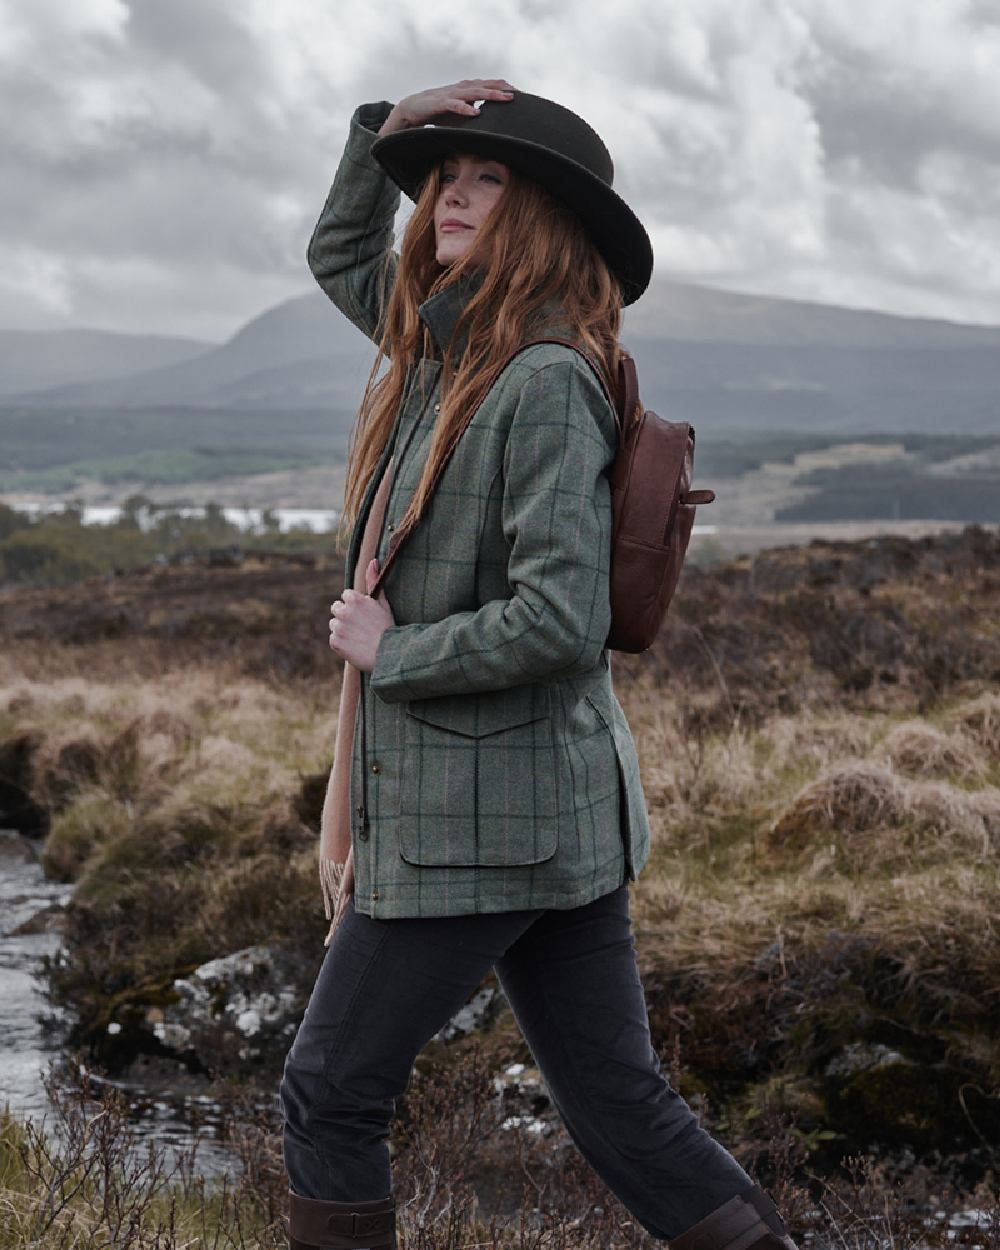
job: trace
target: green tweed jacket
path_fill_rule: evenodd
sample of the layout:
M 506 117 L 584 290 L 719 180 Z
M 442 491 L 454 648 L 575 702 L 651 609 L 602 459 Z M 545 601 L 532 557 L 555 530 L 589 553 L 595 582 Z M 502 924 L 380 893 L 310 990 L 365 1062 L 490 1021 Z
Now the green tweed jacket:
M 617 436 L 613 413 L 597 380 L 579 354 L 559 344 L 529 347 L 504 370 L 468 426 L 428 509 L 387 574 L 385 589 L 396 623 L 382 635 L 372 674 L 363 676 L 350 773 L 357 909 L 379 919 L 580 906 L 636 877 L 648 857 L 649 827 L 633 736 L 612 688 L 608 649 L 611 510 L 608 478 Z M 309 244 L 308 262 L 321 287 L 342 312 L 369 337 L 376 337 L 384 292 L 393 279 L 392 231 L 400 194 L 370 155 L 370 145 L 390 106 L 384 102 L 358 108 L 333 186 Z M 439 399 L 440 359 L 423 357 L 413 365 L 391 438 L 367 490 L 349 545 L 345 570 L 351 575 L 377 480 L 394 451 L 394 474 L 378 549 L 380 565 L 424 465 Z M 438 346 L 448 342 L 469 290 L 457 284 L 421 305 L 420 313 Z

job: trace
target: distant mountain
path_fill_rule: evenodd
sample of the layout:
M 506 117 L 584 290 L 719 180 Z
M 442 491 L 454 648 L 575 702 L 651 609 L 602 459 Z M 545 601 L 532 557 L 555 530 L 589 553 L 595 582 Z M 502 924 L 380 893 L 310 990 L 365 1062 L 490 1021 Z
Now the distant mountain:
M 52 388 L 41 394 L 19 397 L 19 401 L 55 406 L 132 408 L 171 405 L 271 408 L 342 406 L 345 396 L 356 397 L 363 386 L 374 352 L 372 344 L 343 317 L 319 291 L 281 303 L 248 322 L 230 340 L 195 359 L 128 376 Z
M 160 367 L 190 362 L 213 348 L 213 343 L 178 337 L 125 334 L 89 329 L 50 331 L 0 330 L 0 397 L 12 396 L 62 385 L 115 378 Z
M 623 338 L 637 359 L 645 401 L 666 416 L 687 417 L 730 430 L 793 429 L 804 432 L 1000 432 L 1000 327 L 972 326 L 711 289 L 660 278 L 626 317 Z M 139 409 L 162 406 L 281 411 L 312 409 L 354 411 L 374 355 L 374 348 L 317 290 L 279 305 L 249 322 L 228 342 L 188 359 L 139 372 L 60 386 L 17 397 L 20 406 Z
M 721 342 L 758 346 L 772 346 L 870 349 L 877 348 L 910 348 L 929 349 L 1000 346 L 1000 326 L 971 325 L 935 319 L 914 317 L 712 288 L 657 278 L 639 302 L 625 313 L 624 340 L 631 336 L 642 339 L 670 338 L 685 342 Z

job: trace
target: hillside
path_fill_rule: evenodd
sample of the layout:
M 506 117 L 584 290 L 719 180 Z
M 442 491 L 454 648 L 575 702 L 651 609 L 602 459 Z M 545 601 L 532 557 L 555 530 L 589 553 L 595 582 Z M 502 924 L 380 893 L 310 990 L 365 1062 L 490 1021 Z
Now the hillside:
M 659 278 L 625 321 L 623 339 L 636 356 L 647 403 L 668 415 L 707 422 L 720 429 L 743 432 L 776 429 L 843 434 L 860 431 L 931 433 L 943 428 L 967 434 L 994 433 L 1000 420 L 996 397 L 1000 380 L 1000 329 L 905 317 L 696 287 Z M 74 410 L 184 406 L 270 410 L 309 408 L 354 409 L 373 357 L 372 345 L 341 316 L 317 289 L 253 318 L 228 341 L 189 360 L 115 377 L 39 389 L 4 401 L 24 407 Z
M 210 351 L 215 345 L 203 341 L 169 336 L 135 335 L 88 329 L 55 331 L 0 330 L 0 398 L 62 385 L 86 383 L 94 379 L 105 380 L 190 361 Z

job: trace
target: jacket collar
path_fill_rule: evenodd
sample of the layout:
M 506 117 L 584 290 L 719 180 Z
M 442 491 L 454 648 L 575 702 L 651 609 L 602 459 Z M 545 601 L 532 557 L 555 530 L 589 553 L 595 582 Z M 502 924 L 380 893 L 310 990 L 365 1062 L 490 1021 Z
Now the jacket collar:
M 481 286 L 484 276 L 481 270 L 462 275 L 453 283 L 418 306 L 418 314 L 430 331 L 439 355 L 443 356 L 445 350 L 451 342 L 458 321 L 466 306 Z M 568 324 L 564 321 L 559 306 L 554 304 L 546 309 L 548 316 L 543 319 L 535 332 L 541 337 L 552 335 L 567 338 L 576 338 Z M 460 336 L 453 344 L 453 360 L 458 360 L 465 346 L 465 336 Z
M 447 287 L 418 306 L 418 314 L 429 329 L 439 354 L 443 355 L 451 340 L 456 326 L 464 309 L 484 281 L 481 271 L 462 275 Z M 456 356 L 460 356 L 465 345 L 464 341 L 458 341 L 453 344 Z

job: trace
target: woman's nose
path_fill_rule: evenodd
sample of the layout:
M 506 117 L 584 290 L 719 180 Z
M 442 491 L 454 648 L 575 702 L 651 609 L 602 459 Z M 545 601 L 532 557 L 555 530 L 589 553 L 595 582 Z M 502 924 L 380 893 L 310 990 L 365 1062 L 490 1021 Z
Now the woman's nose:
M 467 202 L 468 196 L 468 191 L 464 178 L 458 177 L 446 186 L 445 193 L 446 202 L 451 203 L 463 203 Z

